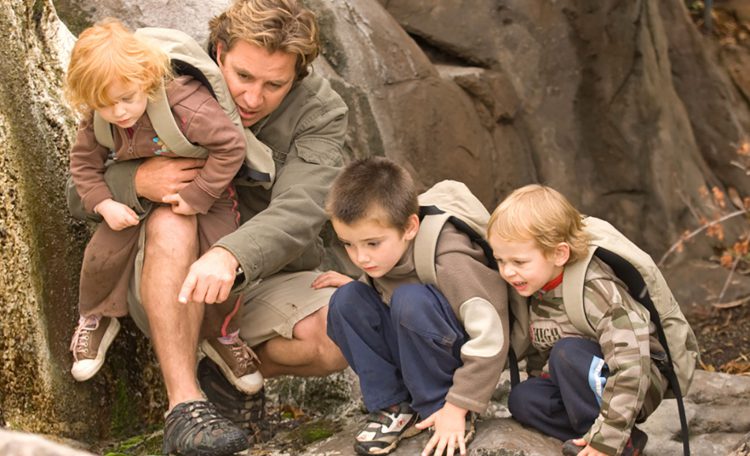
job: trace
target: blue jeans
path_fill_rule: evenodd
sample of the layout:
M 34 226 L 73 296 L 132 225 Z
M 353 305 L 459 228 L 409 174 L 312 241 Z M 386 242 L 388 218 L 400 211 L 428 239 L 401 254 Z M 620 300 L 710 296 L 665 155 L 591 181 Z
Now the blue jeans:
M 412 408 L 425 418 L 441 408 L 445 402 L 445 397 L 453 382 L 453 372 L 462 365 L 460 350 L 467 337 L 445 297 L 434 286 L 417 284 L 404 285 L 396 289 L 388 307 L 373 288 L 361 282 L 352 282 L 339 288 L 331 298 L 328 315 L 328 335 L 339 347 L 352 368 L 358 375 L 365 405 L 369 411 L 376 411 L 404 401 L 410 401 Z
M 563 338 L 556 342 L 551 350 L 549 361 L 549 377 L 538 377 L 530 378 L 512 388 L 508 401 L 508 407 L 515 420 L 563 441 L 583 436 L 592 426 L 600 411 L 600 393 L 606 381 L 607 370 L 600 347 L 596 342 L 578 338 Z

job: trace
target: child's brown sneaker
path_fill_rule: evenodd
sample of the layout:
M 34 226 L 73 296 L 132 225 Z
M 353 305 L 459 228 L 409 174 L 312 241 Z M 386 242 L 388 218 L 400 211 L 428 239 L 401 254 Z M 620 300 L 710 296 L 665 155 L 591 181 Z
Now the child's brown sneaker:
M 228 380 L 240 391 L 246 394 L 253 394 L 259 391 L 264 385 L 262 374 L 258 371 L 259 360 L 257 356 L 239 336 L 238 331 L 223 337 L 207 339 L 202 342 L 201 347 L 206 356 L 216 363 Z
M 74 360 L 71 370 L 72 376 L 78 381 L 86 381 L 95 375 L 100 369 L 105 361 L 106 353 L 120 329 L 120 325 L 117 318 L 95 317 L 80 317 L 79 322 L 72 339 L 70 347 Z

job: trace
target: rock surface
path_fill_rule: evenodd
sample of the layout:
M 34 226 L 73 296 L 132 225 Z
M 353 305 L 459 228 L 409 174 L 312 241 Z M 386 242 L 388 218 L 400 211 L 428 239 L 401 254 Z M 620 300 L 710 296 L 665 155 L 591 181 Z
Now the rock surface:
M 685 402 L 690 432 L 691 453 L 695 455 L 723 455 L 728 454 L 744 443 L 746 452 L 736 454 L 747 454 L 747 434 L 750 430 L 750 376 L 734 376 L 725 374 L 696 371 L 695 379 Z M 559 454 L 561 442 L 520 425 L 510 418 L 504 403 L 507 399 L 507 395 L 499 394 L 498 401 L 491 405 L 489 413 L 485 414 L 477 424 L 477 437 L 468 449 L 469 456 L 546 456 Z M 679 439 L 680 427 L 676 402 L 673 398 L 664 401 L 652 416 L 644 424 L 638 425 L 649 437 L 645 455 L 678 456 L 683 454 L 682 444 Z M 345 426 L 344 430 L 327 440 L 310 447 L 302 454 L 309 456 L 351 455 L 354 436 L 364 421 L 364 414 L 355 413 Z M 419 453 L 428 440 L 427 434 L 423 433 L 418 436 L 404 441 L 393 455 L 398 456 L 414 455 Z M 507 390 L 507 383 L 500 391 Z
M 0 429 L 0 453 L 4 456 L 93 456 L 92 453 L 82 451 L 74 449 L 65 445 L 53 442 L 41 436 L 18 432 L 11 431 Z

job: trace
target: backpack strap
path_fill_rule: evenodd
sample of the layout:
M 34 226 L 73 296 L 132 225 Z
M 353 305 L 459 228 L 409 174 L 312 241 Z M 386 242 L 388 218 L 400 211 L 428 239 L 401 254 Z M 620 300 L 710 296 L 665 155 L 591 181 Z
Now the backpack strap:
M 563 301 L 566 313 L 572 324 L 579 330 L 591 337 L 596 337 L 595 330 L 585 314 L 583 297 L 585 276 L 591 261 L 597 248 L 596 246 L 590 245 L 586 257 L 569 265 L 565 265 L 563 280 Z
M 158 136 L 162 140 L 169 150 L 182 157 L 203 158 L 207 157 L 207 149 L 193 144 L 187 140 L 182 132 L 179 128 L 169 105 L 164 84 L 162 84 L 156 91 L 153 100 L 149 100 L 146 111 L 151 121 L 152 125 Z
M 414 260 L 416 273 L 421 283 L 428 284 L 437 285 L 437 277 L 435 267 L 435 257 L 437 245 L 437 241 L 443 227 L 450 217 L 448 213 L 442 211 L 435 206 L 421 206 L 420 211 L 421 221 L 419 229 L 414 242 Z
M 177 30 L 153 27 L 145 27 L 135 31 L 136 35 L 142 38 L 150 39 L 168 55 L 176 74 L 188 74 L 202 82 L 217 100 L 225 112 L 245 136 L 246 142 L 246 159 L 241 171 L 245 173 L 245 177 L 250 178 L 254 181 L 253 185 L 260 185 L 266 189 L 270 188 L 275 180 L 276 170 L 272 149 L 254 136 L 250 130 L 243 127 L 237 108 L 220 70 L 216 64 L 199 44 L 190 36 L 184 32 Z M 172 149 L 172 144 L 166 140 L 173 133 L 156 131 L 166 145 Z M 182 146 L 177 146 L 173 150 L 180 155 L 195 156 L 193 152 L 182 153 L 178 152 Z M 182 133 L 179 129 L 173 130 L 170 125 L 170 131 Z
M 114 149 L 114 138 L 112 132 L 112 125 L 101 117 L 98 112 L 94 111 L 93 123 L 95 138 L 98 143 L 112 152 Z

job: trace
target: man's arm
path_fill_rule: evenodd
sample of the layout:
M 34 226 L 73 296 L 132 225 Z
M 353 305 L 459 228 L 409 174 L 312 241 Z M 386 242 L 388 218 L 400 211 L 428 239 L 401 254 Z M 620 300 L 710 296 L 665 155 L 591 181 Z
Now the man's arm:
M 191 267 L 179 296 L 199 301 L 205 299 L 198 290 L 225 290 L 235 282 L 235 269 L 227 270 L 233 264 L 224 253 L 229 253 L 244 271 L 244 279 L 236 291 L 240 292 L 261 278 L 267 277 L 293 264 L 296 269 L 312 269 L 319 266 L 323 254 L 319 239 L 320 231 L 327 218 L 324 208 L 324 202 L 330 186 L 343 163 L 342 155 L 348 122 L 347 107 L 327 83 L 317 84 L 311 83 L 292 94 L 289 102 L 263 130 L 269 137 L 293 133 L 284 163 L 279 169 L 271 191 L 269 205 L 255 213 L 236 231 L 224 237 Z M 257 207 L 257 201 L 245 201 L 249 207 Z M 222 294 L 218 294 L 218 300 L 227 298 Z M 215 271 L 208 274 L 200 271 Z
M 223 238 L 216 244 L 232 253 L 237 259 L 245 274 L 244 287 L 260 278 L 272 275 L 300 258 L 306 250 L 314 248 L 319 238 L 320 231 L 327 218 L 324 208 L 324 203 L 331 184 L 343 163 L 342 153 L 348 118 L 345 105 L 338 99 L 339 103 L 319 116 L 315 124 L 297 135 L 283 165 L 279 170 L 271 192 L 270 205 L 244 223 L 237 231 Z M 301 265 L 310 269 L 317 267 L 320 259 L 318 263 Z

